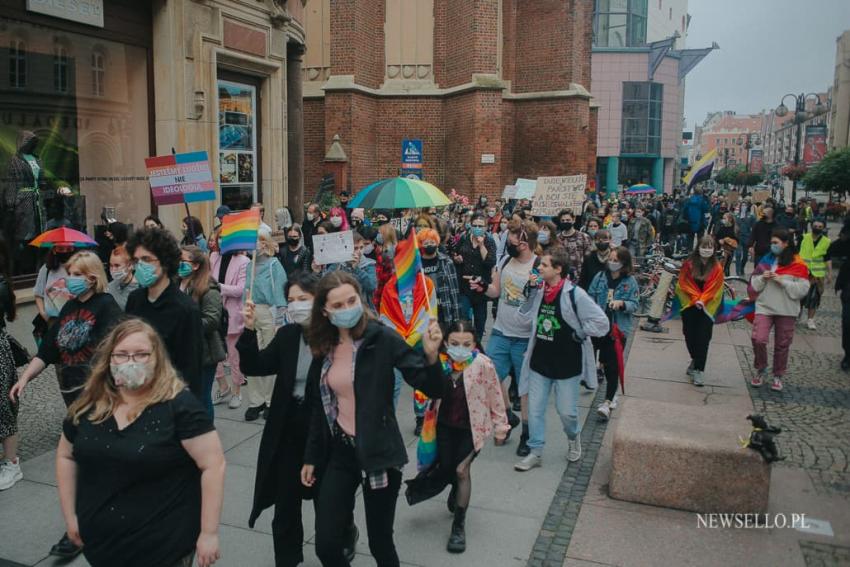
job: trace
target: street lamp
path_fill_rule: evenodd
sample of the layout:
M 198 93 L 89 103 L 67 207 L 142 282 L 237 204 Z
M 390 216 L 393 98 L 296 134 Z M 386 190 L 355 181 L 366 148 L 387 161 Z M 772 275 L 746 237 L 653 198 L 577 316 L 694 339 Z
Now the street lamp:
M 824 113 L 827 109 L 821 102 L 819 96 L 813 93 L 804 94 L 802 93 L 798 95 L 787 94 L 782 97 L 780 104 L 775 111 L 776 116 L 783 117 L 787 115 L 790 110 L 784 105 L 784 101 L 787 97 L 791 97 L 795 99 L 795 112 L 793 121 L 796 126 L 796 139 L 794 159 L 794 165 L 799 166 L 802 141 L 802 126 L 805 121 L 813 117 Z M 815 107 L 812 113 L 807 112 L 805 106 L 806 100 L 811 97 L 814 97 L 816 101 Z M 797 179 L 795 174 L 795 179 L 792 180 L 792 203 L 796 204 Z
M 743 146 L 746 156 L 745 174 L 749 174 L 750 158 L 750 149 L 761 144 L 760 134 L 747 132 L 745 133 L 743 138 L 738 137 L 737 142 L 738 147 Z M 747 185 L 744 183 L 743 196 L 747 196 Z

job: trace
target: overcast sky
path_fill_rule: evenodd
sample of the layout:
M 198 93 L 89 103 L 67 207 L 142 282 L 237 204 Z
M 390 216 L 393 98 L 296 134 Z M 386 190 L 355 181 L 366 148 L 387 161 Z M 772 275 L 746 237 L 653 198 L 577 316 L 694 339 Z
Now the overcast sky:
M 692 15 L 687 42 L 687 48 L 708 47 L 714 40 L 721 48 L 712 52 L 688 74 L 686 87 L 685 116 L 688 130 L 692 129 L 695 122 L 701 124 L 709 111 L 733 110 L 740 114 L 755 113 L 778 106 L 780 98 L 786 93 L 823 92 L 833 83 L 836 39 L 843 31 L 850 28 L 850 0 L 689 0 L 688 11 Z

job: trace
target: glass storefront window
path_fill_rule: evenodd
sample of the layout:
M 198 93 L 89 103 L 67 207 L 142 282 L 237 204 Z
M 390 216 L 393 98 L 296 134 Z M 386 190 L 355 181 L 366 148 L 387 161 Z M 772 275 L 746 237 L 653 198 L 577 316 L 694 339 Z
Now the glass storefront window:
M 663 85 L 659 83 L 639 82 L 624 82 L 623 87 L 621 154 L 645 154 L 656 155 L 660 153 L 662 124 Z
M 595 5 L 593 36 L 593 45 L 597 47 L 608 47 L 612 48 L 641 46 L 646 43 L 647 7 L 648 0 L 597 0 Z
M 222 204 L 228 206 L 234 211 L 248 209 L 257 199 L 258 186 L 257 181 L 257 103 L 256 86 L 229 81 L 218 80 L 219 131 L 219 172 Z
M 105 210 L 122 222 L 139 225 L 150 212 L 150 194 L 144 161 L 149 154 L 147 49 L 0 17 L 0 197 L 0 230 L 12 251 L 14 276 L 32 276 L 42 259 L 42 253 L 26 244 L 47 229 L 69 226 L 94 236 Z M 70 196 L 58 190 L 63 187 L 70 188 Z

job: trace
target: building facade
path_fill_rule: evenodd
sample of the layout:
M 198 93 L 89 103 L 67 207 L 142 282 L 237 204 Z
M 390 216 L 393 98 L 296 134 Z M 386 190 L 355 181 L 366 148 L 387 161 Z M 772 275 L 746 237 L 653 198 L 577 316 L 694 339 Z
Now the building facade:
M 453 188 L 465 196 L 498 195 L 518 178 L 586 173 L 593 178 L 596 134 L 596 112 L 590 103 L 590 55 L 593 0 L 382 0 L 307 0 L 305 20 L 307 44 L 303 71 L 306 193 L 315 194 L 322 179 L 332 174 L 335 188 L 355 191 L 376 180 L 405 173 L 419 175 L 447 192 Z M 402 144 L 410 139 L 420 155 L 411 172 L 402 167 Z
M 850 146 L 850 30 L 846 30 L 836 39 L 836 48 L 834 81 L 832 89 L 832 101 L 829 119 L 829 149 L 833 150 L 845 148 Z
M 765 114 L 747 115 L 738 115 L 732 111 L 723 111 L 709 114 L 703 124 L 696 129 L 697 137 L 694 146 L 695 157 L 705 155 L 713 149 L 717 149 L 717 158 L 715 170 L 747 164 L 749 160 L 746 145 L 749 136 L 751 147 L 749 156 L 753 156 L 751 151 L 760 149 L 762 145 L 761 139 L 767 117 Z
M 768 173 L 773 176 L 779 173 L 784 166 L 794 163 L 795 155 L 797 148 L 797 126 L 794 122 L 794 114 L 793 110 L 783 117 L 777 117 L 772 108 L 764 114 L 762 133 L 765 168 Z M 817 101 L 812 97 L 806 101 L 806 111 L 810 115 L 802 124 L 801 132 L 802 142 L 800 160 L 805 165 L 812 165 L 821 159 L 825 154 L 827 147 L 829 113 L 815 114 Z M 828 107 L 830 99 L 829 93 L 817 93 L 818 98 L 823 106 Z M 810 146 L 807 150 L 805 146 L 807 142 Z
M 688 21 L 686 1 L 678 0 L 597 0 L 595 4 L 594 29 L 594 45 L 592 53 L 592 78 L 594 101 L 600 108 L 599 115 L 596 176 L 598 185 L 607 193 L 613 193 L 636 183 L 648 183 L 660 191 L 671 192 L 680 177 L 681 165 L 679 154 L 681 145 L 684 104 L 684 77 L 711 49 L 684 49 Z
M 150 156 L 206 150 L 216 186 L 216 200 L 188 206 L 209 230 L 216 207 L 224 203 L 237 210 L 263 200 L 270 218 L 275 208 L 301 200 L 301 59 L 304 43 L 302 0 L 251 2 L 232 0 L 88 0 L 76 2 L 49 2 L 42 0 L 0 0 L 0 182 L 2 186 L 2 232 L 15 250 L 15 274 L 30 278 L 38 261 L 25 244 L 42 230 L 67 224 L 98 236 L 106 217 L 139 226 L 147 214 L 156 214 L 177 234 L 186 211 L 183 205 L 154 206 L 144 160 Z M 38 140 L 25 159 L 19 150 L 31 132 Z M 69 187 L 71 196 L 58 195 L 58 187 Z M 37 172 L 36 193 L 31 186 Z

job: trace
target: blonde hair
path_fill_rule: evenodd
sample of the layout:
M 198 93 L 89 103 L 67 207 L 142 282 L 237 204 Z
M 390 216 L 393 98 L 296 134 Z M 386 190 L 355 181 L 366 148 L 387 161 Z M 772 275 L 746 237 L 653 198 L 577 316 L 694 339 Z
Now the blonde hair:
M 266 253 L 270 256 L 274 256 L 278 253 L 279 249 L 277 242 L 273 239 L 271 235 L 265 232 L 260 232 L 258 240 L 258 252 L 262 253 L 262 252 Z
M 80 270 L 85 276 L 92 276 L 96 279 L 93 287 L 94 293 L 102 293 L 106 291 L 107 287 L 107 280 L 103 265 L 99 257 L 94 253 L 90 251 L 80 251 L 71 256 L 65 265 L 66 271 L 70 273 L 71 269 L 76 268 Z
M 379 227 L 380 234 L 382 235 L 383 241 L 383 246 L 385 247 L 389 244 L 397 244 L 397 237 L 396 230 L 392 224 L 387 223 Z
M 152 346 L 152 360 L 154 371 L 151 380 L 140 390 L 144 395 L 140 404 L 133 408 L 127 417 L 132 421 L 148 407 L 154 404 L 172 399 L 187 386 L 180 378 L 172 365 L 164 344 L 157 333 L 151 326 L 140 319 L 129 319 L 119 324 L 102 340 L 92 359 L 91 373 L 85 384 L 81 396 L 68 408 L 69 416 L 74 424 L 78 425 L 81 417 L 87 414 L 90 421 L 99 424 L 112 417 L 121 400 L 121 396 L 112 378 L 110 366 L 112 352 L 119 343 L 133 334 L 142 333 L 147 337 Z

